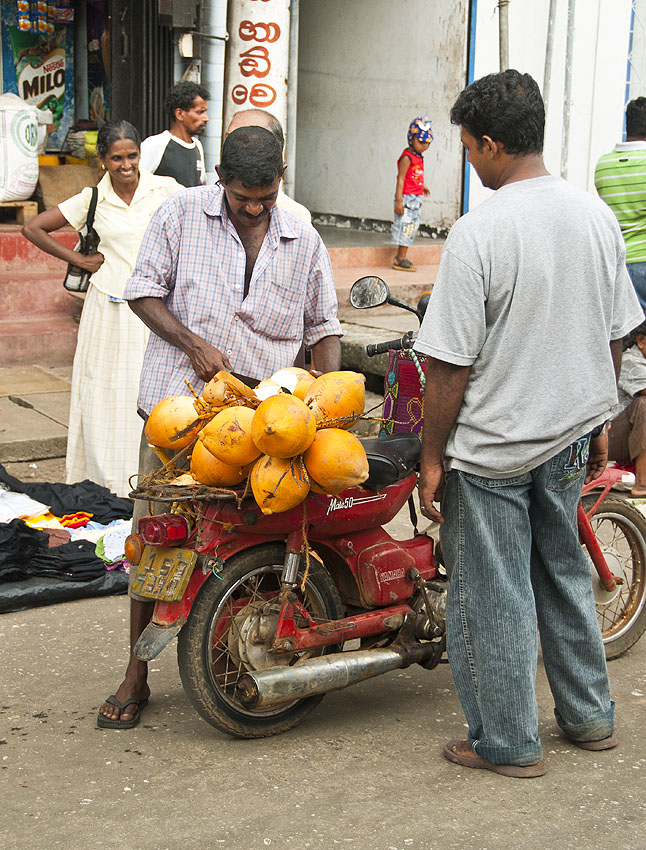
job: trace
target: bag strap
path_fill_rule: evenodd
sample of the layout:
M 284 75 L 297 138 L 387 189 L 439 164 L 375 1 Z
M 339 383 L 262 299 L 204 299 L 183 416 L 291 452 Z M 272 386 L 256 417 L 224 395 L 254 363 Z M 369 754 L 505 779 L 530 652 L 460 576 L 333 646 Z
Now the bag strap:
M 98 187 L 94 186 L 92 189 L 92 195 L 88 211 L 86 224 L 88 231 L 92 228 L 94 220 L 98 197 Z

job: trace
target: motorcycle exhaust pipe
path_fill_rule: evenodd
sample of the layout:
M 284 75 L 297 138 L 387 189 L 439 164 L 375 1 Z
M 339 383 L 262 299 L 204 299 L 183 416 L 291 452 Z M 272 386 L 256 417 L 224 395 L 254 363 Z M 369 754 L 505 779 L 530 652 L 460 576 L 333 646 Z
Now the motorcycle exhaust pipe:
M 237 696 L 245 707 L 251 709 L 272 708 L 288 702 L 344 688 L 348 686 L 383 674 L 387 672 L 430 660 L 437 653 L 437 646 L 431 643 L 420 644 L 416 643 L 411 645 L 342 652 L 316 658 L 291 666 L 274 667 L 245 673 L 240 676 L 237 687 Z

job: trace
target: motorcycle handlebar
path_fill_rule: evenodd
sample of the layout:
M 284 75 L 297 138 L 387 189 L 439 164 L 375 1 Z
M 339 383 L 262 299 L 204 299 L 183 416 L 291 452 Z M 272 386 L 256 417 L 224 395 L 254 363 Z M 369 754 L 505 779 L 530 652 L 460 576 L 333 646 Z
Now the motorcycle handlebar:
M 372 357 L 381 354 L 386 353 L 391 350 L 398 351 L 402 349 L 411 347 L 415 338 L 415 334 L 409 332 L 402 337 L 397 339 L 375 344 L 368 344 L 365 349 L 367 356 Z

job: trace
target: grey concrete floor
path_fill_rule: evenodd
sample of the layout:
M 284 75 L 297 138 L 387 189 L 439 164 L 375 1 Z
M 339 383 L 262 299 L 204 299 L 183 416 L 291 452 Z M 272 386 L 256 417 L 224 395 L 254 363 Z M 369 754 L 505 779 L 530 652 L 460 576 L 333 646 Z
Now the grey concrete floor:
M 586 753 L 568 744 L 557 732 L 547 680 L 540 667 L 537 692 L 548 775 L 534 780 L 515 780 L 450 764 L 440 755 L 443 742 L 466 732 L 447 664 L 430 671 L 414 666 L 327 696 L 304 724 L 281 737 L 252 741 L 230 739 L 209 726 L 193 710 L 181 687 L 173 644 L 151 664 L 150 681 L 153 695 L 136 730 L 106 731 L 95 728 L 96 708 L 119 684 L 127 658 L 128 600 L 124 597 L 109 597 L 29 610 L 0 616 L 0 841 L 5 850 L 132 848 L 151 850 L 222 847 L 231 850 L 350 847 L 359 850 L 565 850 L 606 846 L 622 850 L 642 850 L 646 845 L 646 745 L 643 738 L 646 703 L 646 639 L 610 665 L 612 692 L 617 704 L 619 748 L 605 753 Z M 407 515 L 401 514 L 389 528 L 395 537 L 408 535 Z

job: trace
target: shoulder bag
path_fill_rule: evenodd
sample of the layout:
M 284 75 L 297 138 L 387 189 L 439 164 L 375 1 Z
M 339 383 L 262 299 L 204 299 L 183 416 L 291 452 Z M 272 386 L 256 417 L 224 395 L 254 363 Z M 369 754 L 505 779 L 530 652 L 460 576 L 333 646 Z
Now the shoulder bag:
M 92 194 L 87 216 L 86 225 L 83 231 L 79 233 L 79 241 L 74 250 L 85 255 L 96 253 L 100 239 L 93 226 L 98 196 L 98 189 L 95 185 L 92 189 Z M 67 272 L 63 284 L 65 289 L 72 292 L 86 292 L 89 286 L 89 280 L 92 273 L 73 264 L 68 264 Z

